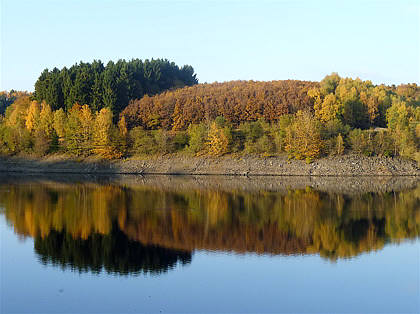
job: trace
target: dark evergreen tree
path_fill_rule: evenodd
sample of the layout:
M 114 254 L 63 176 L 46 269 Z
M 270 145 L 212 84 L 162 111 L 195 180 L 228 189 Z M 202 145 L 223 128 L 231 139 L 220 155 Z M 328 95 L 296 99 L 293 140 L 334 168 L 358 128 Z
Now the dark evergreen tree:
M 13 90 L 12 89 L 9 93 L 5 92 L 0 92 L 0 115 L 4 114 L 6 110 L 6 108 L 12 104 L 16 99 L 15 91 Z
M 111 61 L 105 66 L 100 60 L 95 60 L 91 63 L 79 62 L 68 69 L 65 67 L 60 70 L 55 68 L 51 71 L 45 69 L 41 74 L 35 84 L 34 98 L 39 101 L 46 101 L 55 110 L 60 108 L 69 109 L 76 103 L 89 106 L 93 110 L 99 110 L 104 107 L 110 108 L 113 112 L 115 117 L 126 107 L 131 100 L 139 99 L 145 95 L 153 95 L 169 89 L 193 85 L 199 83 L 192 67 L 187 64 L 181 68 L 165 59 L 145 60 L 134 59 L 129 61 L 120 60 L 115 63 Z

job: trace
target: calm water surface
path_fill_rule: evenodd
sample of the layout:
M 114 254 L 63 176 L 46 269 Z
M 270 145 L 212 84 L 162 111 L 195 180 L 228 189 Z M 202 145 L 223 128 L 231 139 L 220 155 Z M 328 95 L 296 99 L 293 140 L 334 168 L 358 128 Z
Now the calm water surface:
M 1 283 L 1 313 L 41 313 L 218 312 L 333 312 L 420 313 L 419 263 L 420 225 L 420 185 L 415 181 L 373 183 L 375 178 L 357 181 L 318 179 L 314 182 L 301 179 L 263 178 L 258 179 L 157 177 L 151 179 L 134 177 L 122 178 L 74 177 L 68 176 L 23 178 L 10 176 L 0 181 Z

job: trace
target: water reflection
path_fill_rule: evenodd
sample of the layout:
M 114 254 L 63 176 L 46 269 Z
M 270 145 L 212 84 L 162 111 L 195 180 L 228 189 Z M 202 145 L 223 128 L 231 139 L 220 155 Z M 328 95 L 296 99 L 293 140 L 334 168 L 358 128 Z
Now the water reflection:
M 144 245 L 139 242 L 128 239 L 126 235 L 117 228 L 112 228 L 110 232 L 105 235 L 97 233 L 90 234 L 87 239 L 75 238 L 64 231 L 52 231 L 47 235 L 43 237 L 37 236 L 34 242 L 35 251 L 44 265 L 51 264 L 66 269 L 78 270 L 80 272 L 87 272 L 100 273 L 103 269 L 108 273 L 123 275 L 144 274 L 159 274 L 175 267 L 178 262 L 184 265 L 191 262 L 191 253 L 183 251 L 164 248 L 153 245 Z
M 228 189 L 215 186 L 206 188 L 190 185 L 186 188 L 156 184 L 128 184 L 123 182 L 89 183 L 83 182 L 61 183 L 48 181 L 0 184 L 0 207 L 4 208 L 5 217 L 18 235 L 34 237 L 36 252 L 42 262 L 76 270 L 98 272 L 102 270 L 116 274 L 139 273 L 160 273 L 180 264 L 190 263 L 193 250 L 212 250 L 242 253 L 249 252 L 261 254 L 318 254 L 330 260 L 353 257 L 365 252 L 381 249 L 388 243 L 417 238 L 420 234 L 420 186 L 402 191 L 389 190 L 374 192 L 343 193 L 309 188 L 271 190 L 265 189 Z

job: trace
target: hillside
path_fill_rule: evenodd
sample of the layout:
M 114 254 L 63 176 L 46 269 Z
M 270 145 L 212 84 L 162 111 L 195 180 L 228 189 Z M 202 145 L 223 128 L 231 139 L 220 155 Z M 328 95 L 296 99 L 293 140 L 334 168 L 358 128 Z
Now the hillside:
M 277 121 L 283 114 L 295 113 L 299 110 L 311 109 L 314 101 L 309 97 L 308 92 L 311 88 L 318 87 L 319 83 L 315 82 L 292 80 L 261 82 L 253 81 L 233 81 L 221 83 L 200 84 L 171 91 L 167 91 L 152 97 L 146 97 L 133 101 L 123 110 L 122 114 L 125 118 L 129 127 L 140 125 L 147 128 L 161 128 L 179 130 L 186 129 L 188 125 L 213 120 L 218 116 L 222 116 L 229 122 L 236 126 L 245 121 L 254 121 L 260 119 L 268 121 Z
M 6 108 L 5 115 L 0 115 L 0 153 L 4 155 L 32 156 L 39 157 L 58 153 L 74 157 L 87 157 L 93 155 L 108 159 L 118 159 L 124 157 L 145 157 L 175 154 L 192 156 L 221 156 L 226 155 L 263 157 L 286 156 L 290 159 L 304 159 L 308 163 L 325 156 L 338 156 L 353 153 L 366 156 L 391 157 L 402 157 L 415 160 L 420 164 L 420 87 L 414 84 L 396 86 L 376 85 L 369 81 L 342 77 L 334 73 L 327 76 L 320 82 L 299 81 L 295 80 L 262 82 L 248 81 L 234 81 L 222 83 L 202 84 L 165 91 L 159 94 L 132 100 L 120 115 L 114 106 L 103 103 L 98 106 L 87 103 L 78 103 L 59 109 L 44 100 L 40 102 L 36 100 L 39 95 L 16 94 L 10 105 L 10 95 L 3 97 Z M 91 97 L 90 91 L 86 90 L 86 98 Z M 125 91 L 117 87 L 116 92 Z

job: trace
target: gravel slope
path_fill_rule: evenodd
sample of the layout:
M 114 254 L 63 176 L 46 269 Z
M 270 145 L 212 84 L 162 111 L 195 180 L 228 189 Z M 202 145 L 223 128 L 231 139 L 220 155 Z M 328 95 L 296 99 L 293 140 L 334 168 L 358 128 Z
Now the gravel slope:
M 336 157 L 322 158 L 310 164 L 296 160 L 287 160 L 286 156 L 266 158 L 248 157 L 236 158 L 229 156 L 216 158 L 206 157 L 189 157 L 168 155 L 153 158 L 141 159 L 126 159 L 111 161 L 104 161 L 89 159 L 83 161 L 60 157 L 51 157 L 39 159 L 7 158 L 0 158 L 0 172 L 47 173 L 111 174 L 173 174 L 196 175 L 244 175 L 248 176 L 259 175 L 307 176 L 420 176 L 420 169 L 414 161 L 397 158 L 367 157 L 356 155 L 347 155 Z

